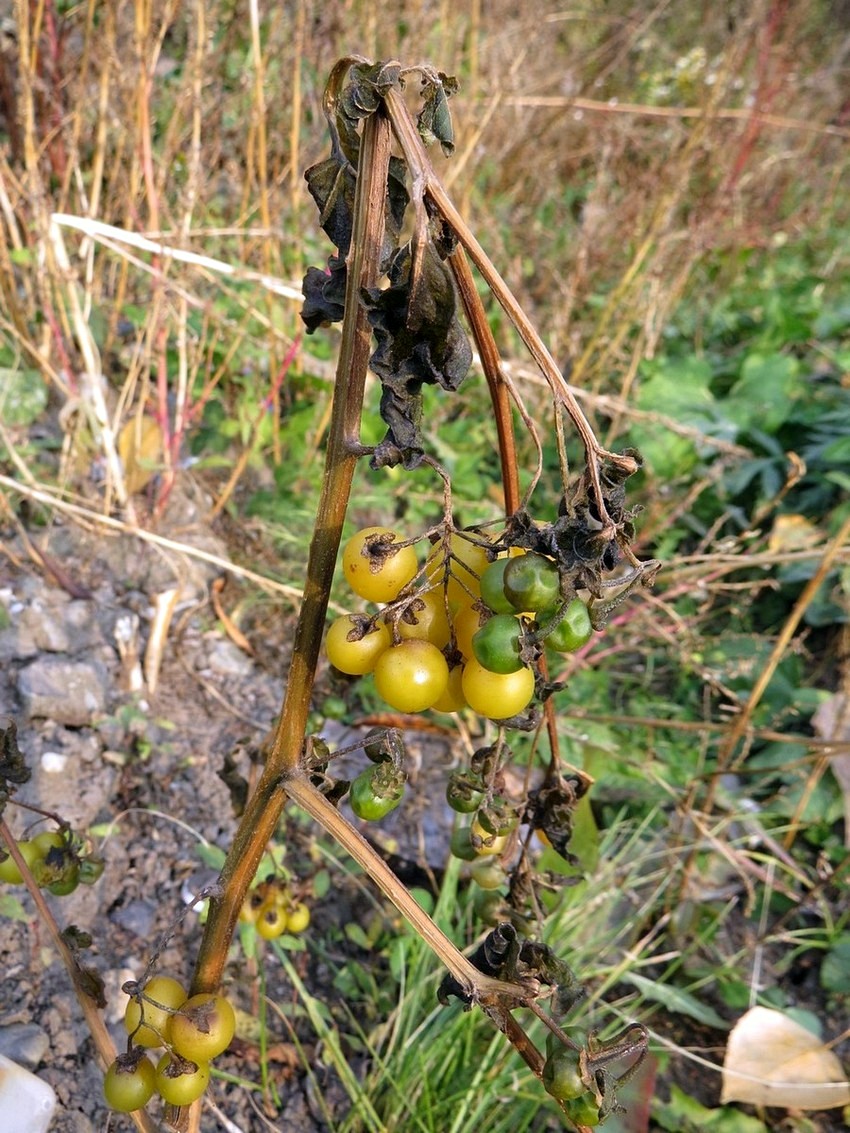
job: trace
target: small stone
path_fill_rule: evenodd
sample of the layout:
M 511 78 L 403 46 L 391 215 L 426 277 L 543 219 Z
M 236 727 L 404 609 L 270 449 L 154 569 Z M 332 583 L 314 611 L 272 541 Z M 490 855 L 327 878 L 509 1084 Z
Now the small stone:
M 254 665 L 252 659 L 244 654 L 234 643 L 227 639 L 221 638 L 214 642 L 209 650 L 208 659 L 209 668 L 215 673 L 225 676 L 248 676 L 252 673 Z
M 41 759 L 41 764 L 44 771 L 51 774 L 55 774 L 63 772 L 67 766 L 68 756 L 64 753 L 52 751 L 47 751 L 42 754 Z
M 143 939 L 150 939 L 156 922 L 157 911 L 156 906 L 149 902 L 141 899 L 136 899 L 129 902 L 125 905 L 114 910 L 109 915 L 111 920 L 126 930 Z
M 55 658 L 40 658 L 21 670 L 18 677 L 18 689 L 25 712 L 29 718 L 44 717 L 69 726 L 83 726 L 91 723 L 94 716 L 104 712 L 106 707 L 105 685 L 106 677 L 101 665 L 95 662 L 73 661 Z
M 50 1047 L 50 1041 L 46 1032 L 34 1024 L 26 1023 L 15 1023 L 0 1028 L 0 1054 L 12 1059 L 20 1065 L 31 1070 L 37 1068 L 44 1059 Z

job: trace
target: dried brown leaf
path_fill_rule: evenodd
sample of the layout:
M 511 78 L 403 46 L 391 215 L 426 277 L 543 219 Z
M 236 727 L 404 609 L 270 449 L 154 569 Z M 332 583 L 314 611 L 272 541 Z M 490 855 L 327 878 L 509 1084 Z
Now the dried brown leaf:
M 744 1014 L 730 1033 L 723 1068 L 721 1102 L 740 1101 L 752 1104 L 805 1110 L 833 1108 L 850 1104 L 850 1087 L 838 1058 L 811 1032 L 782 1012 L 762 1007 L 754 1007 Z

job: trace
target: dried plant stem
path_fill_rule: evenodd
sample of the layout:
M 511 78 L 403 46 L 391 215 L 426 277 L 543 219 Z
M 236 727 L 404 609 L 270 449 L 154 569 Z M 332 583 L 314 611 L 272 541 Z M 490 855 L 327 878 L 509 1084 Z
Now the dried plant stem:
M 293 654 L 279 723 L 268 746 L 265 769 L 249 801 L 220 876 L 221 894 L 213 899 L 192 982 L 192 993 L 213 990 L 218 987 L 238 912 L 267 843 L 272 836 L 286 798 L 291 797 L 343 846 L 408 920 L 470 997 L 496 1016 L 502 1029 L 511 1029 L 509 1010 L 532 999 L 538 991 L 536 980 L 526 985 L 495 979 L 480 973 L 422 910 L 376 852 L 309 781 L 300 768 L 307 727 L 310 696 L 316 670 L 328 602 L 356 461 L 361 451 L 359 435 L 365 380 L 371 348 L 371 330 L 360 296 L 364 287 L 374 286 L 379 273 L 391 136 L 387 118 L 379 109 L 364 125 L 354 210 L 354 226 L 348 266 L 345 312 L 323 487 L 309 553 L 304 599 L 295 633 Z M 523 1033 L 524 1058 L 540 1074 L 542 1062 Z M 185 1111 L 174 1116 L 176 1127 L 185 1130 L 189 1117 Z
M 737 747 L 750 728 L 750 721 L 798 627 L 821 585 L 850 537 L 850 517 L 848 517 L 824 553 L 818 568 L 807 583 L 786 620 L 767 661 L 755 682 L 747 702 L 731 725 L 718 752 L 715 770 L 709 782 L 705 799 L 699 808 L 705 815 L 711 812 L 722 775 L 739 766 L 742 757 L 734 758 Z M 681 891 L 687 886 L 691 867 L 696 854 L 695 848 L 689 855 L 683 867 Z M 785 840 L 785 849 L 790 849 L 798 828 L 793 824 Z M 682 813 L 690 813 L 694 807 L 695 799 L 689 799 Z
M 520 491 L 509 387 L 501 368 L 501 359 L 465 254 L 462 248 L 456 248 L 449 260 L 455 281 L 477 348 L 490 393 L 498 433 L 502 480 L 506 513 L 510 514 L 518 509 L 520 502 Z
M 658 106 L 650 104 L 608 100 L 604 101 L 579 97 L 527 95 L 507 96 L 504 101 L 508 106 L 538 109 L 561 109 L 597 113 L 605 116 L 620 115 L 667 119 L 702 119 L 752 122 L 775 129 L 800 131 L 843 138 L 850 138 L 850 129 L 841 125 L 762 112 L 745 108 L 733 108 L 717 107 L 708 112 L 702 106 Z
M 308 559 L 307 578 L 280 720 L 268 749 L 266 767 L 250 800 L 222 871 L 223 895 L 213 901 L 197 961 L 192 987 L 194 992 L 213 990 L 218 986 L 239 908 L 285 802 L 285 779 L 297 770 L 305 739 L 311 690 L 315 674 L 332 579 L 356 461 L 360 416 L 371 338 L 366 312 L 359 300 L 360 289 L 376 281 L 383 228 L 386 184 L 390 152 L 390 133 L 387 119 L 380 113 L 370 117 L 364 127 L 347 282 L 346 306 L 323 488 Z
M 511 515 L 520 507 L 521 501 L 517 458 L 511 406 L 512 385 L 502 370 L 500 354 L 493 335 L 466 256 L 462 248 L 458 247 L 452 254 L 449 261 L 476 345 L 488 385 L 498 434 L 500 462 L 506 514 Z M 550 766 L 553 771 L 560 765 L 560 746 L 553 700 L 548 697 L 543 709 L 550 748 Z M 528 496 L 542 472 L 542 445 L 533 421 L 528 416 L 521 400 L 514 393 L 514 399 L 537 449 L 538 467 L 528 491 Z M 542 675 L 548 680 L 546 660 L 543 656 L 540 662 Z
M 287 778 L 286 785 L 287 794 L 325 829 L 368 873 L 370 877 L 380 888 L 476 1002 L 495 1005 L 518 1005 L 534 995 L 537 988 L 486 977 L 466 959 L 453 943 L 420 907 L 382 859 L 362 836 L 306 778 L 302 772 Z
M 819 566 L 804 588 L 782 628 L 768 660 L 755 683 L 746 704 L 733 723 L 718 755 L 716 776 L 720 776 L 728 768 L 737 766 L 731 759 L 739 742 L 749 728 L 753 713 L 760 702 L 776 669 L 817 592 L 842 549 L 850 538 L 850 517 L 848 517 L 824 553 Z

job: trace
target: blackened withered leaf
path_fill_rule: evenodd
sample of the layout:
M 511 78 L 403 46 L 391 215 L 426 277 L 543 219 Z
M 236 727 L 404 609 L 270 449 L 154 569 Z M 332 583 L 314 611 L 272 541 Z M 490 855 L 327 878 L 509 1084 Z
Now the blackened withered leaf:
M 469 960 L 482 974 L 507 981 L 532 985 L 532 981 L 557 988 L 558 999 L 570 1004 L 575 1003 L 585 992 L 569 965 L 558 957 L 548 945 L 522 938 L 512 924 L 506 922 L 495 926 Z M 446 1004 L 450 995 L 459 998 L 466 1004 L 472 1003 L 470 995 L 454 976 L 445 975 L 437 992 L 440 1003 Z
M 99 1009 L 106 1009 L 107 1001 L 105 993 L 105 985 L 102 977 L 97 970 L 89 966 L 80 966 L 77 970 L 76 984 Z
M 301 315 L 309 334 L 319 328 L 341 320 L 343 316 L 347 274 L 345 260 L 341 257 L 331 256 L 328 261 L 329 271 L 313 267 L 308 268 L 301 287 L 305 298 Z
M 365 64 L 352 67 L 349 73 L 349 80 L 340 96 L 339 109 L 350 121 L 355 122 L 374 113 L 389 90 L 403 86 L 400 63 L 383 61 L 372 64 Z
M 225 755 L 222 768 L 218 771 L 218 776 L 228 789 L 231 800 L 231 805 L 235 816 L 240 816 L 244 813 L 245 805 L 249 792 L 249 785 L 247 779 L 240 773 L 233 751 L 228 751 Z
M 374 468 L 404 463 L 410 467 L 414 466 L 422 452 L 422 440 L 420 430 L 422 407 L 420 392 L 422 384 L 413 382 L 411 389 L 397 389 L 389 383 L 383 383 L 380 407 L 380 414 L 388 429 L 387 435 L 377 449 L 372 462 Z
M 90 933 L 73 924 L 66 927 L 60 934 L 64 941 L 72 951 L 78 952 L 92 947 L 93 939 Z
M 409 201 L 409 195 L 406 184 L 406 165 L 402 158 L 394 156 L 390 158 L 389 167 L 385 218 L 386 232 L 391 241 L 385 245 L 384 258 L 388 257 L 393 249 L 397 246 L 398 238 L 402 228 Z
M 13 792 L 16 786 L 24 783 L 32 776 L 17 742 L 17 728 L 13 719 L 9 718 L 6 726 L 2 726 L 2 718 L 0 718 L 0 804 Z
M 424 245 L 416 289 L 412 291 L 412 252 L 410 244 L 400 248 L 393 257 L 388 270 L 389 286 L 384 289 L 371 289 L 365 295 L 377 345 L 369 364 L 383 383 L 381 414 L 389 429 L 385 444 L 373 463 L 397 463 L 392 454 L 397 451 L 408 468 L 416 463 L 422 450 L 419 426 L 421 411 L 420 397 L 422 384 L 436 384 L 448 390 L 456 390 L 467 374 L 472 358 L 470 344 L 457 316 L 457 298 L 451 273 L 429 240 Z
M 451 273 L 428 240 L 424 245 L 420 271 L 415 291 L 411 291 L 412 257 L 410 245 L 404 245 L 393 257 L 388 270 L 389 286 L 384 290 L 370 289 L 366 296 L 377 345 L 370 362 L 371 367 L 383 382 L 406 387 L 409 382 L 437 384 L 448 390 L 457 390 L 468 371 L 472 357 L 470 345 L 457 316 L 457 298 Z
M 423 105 L 417 119 L 418 132 L 426 145 L 436 140 L 440 143 L 443 152 L 447 157 L 454 151 L 454 131 L 447 99 L 458 91 L 458 83 L 456 79 L 440 72 L 436 75 L 424 77 L 422 87 Z
M 343 158 L 333 156 L 308 168 L 305 174 L 308 189 L 320 212 L 320 224 L 334 245 L 343 255 L 347 253 L 351 238 L 356 178 L 354 168 Z
M 577 860 L 570 852 L 568 847 L 572 836 L 574 811 L 579 801 L 587 791 L 588 782 L 573 775 L 567 778 L 558 778 L 529 793 L 524 819 L 533 829 L 542 831 L 554 849 L 568 862 L 578 864 Z

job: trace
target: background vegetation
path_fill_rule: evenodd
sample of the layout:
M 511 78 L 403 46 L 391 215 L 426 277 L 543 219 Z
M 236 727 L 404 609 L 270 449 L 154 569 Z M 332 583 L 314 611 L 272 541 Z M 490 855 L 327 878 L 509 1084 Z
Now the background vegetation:
M 332 64 L 344 53 L 431 63 L 457 78 L 454 158 L 433 157 L 466 218 L 543 333 L 608 447 L 642 449 L 638 554 L 664 560 L 655 591 L 624 606 L 592 649 L 566 664 L 559 712 L 567 753 L 598 780 L 576 845 L 588 872 L 563 893 L 547 933 L 591 987 L 589 1014 L 600 1026 L 639 1017 L 654 1030 L 652 1129 L 772 1130 L 780 1125 L 717 1102 L 724 1030 L 751 1002 L 808 1010 L 829 1038 L 845 1027 L 850 968 L 847 875 L 850 556 L 850 220 L 846 187 L 850 117 L 846 7 L 841 3 L 632 4 L 375 3 L 18 3 L 3 24 L 0 84 L 0 522 L 46 521 L 33 493 L 167 530 L 169 498 L 182 477 L 198 477 L 210 494 L 209 518 L 274 565 L 282 580 L 298 587 L 320 473 L 335 341 L 333 331 L 304 340 L 298 312 L 302 271 L 328 254 L 301 173 L 327 149 L 321 90 Z M 542 1129 L 541 1092 L 520 1072 L 506 1045 L 472 1016 L 433 1009 L 434 966 L 405 932 L 362 929 L 382 980 L 367 965 L 339 971 L 339 991 L 374 1014 L 368 1033 L 303 993 L 303 1004 L 355 1104 L 343 1129 Z M 499 513 L 498 472 L 483 383 L 472 378 L 460 400 L 428 406 L 434 451 L 452 474 L 460 519 L 468 524 Z M 396 520 L 417 531 L 440 507 L 433 481 L 394 473 L 360 478 L 352 522 Z M 551 412 L 545 392 L 495 309 L 492 326 L 535 419 Z M 445 928 L 469 943 L 471 918 L 450 869 L 436 911 Z M 370 1053 L 365 1083 L 346 1068 L 352 1051 Z M 829 1119 L 796 1116 L 788 1129 L 830 1129 Z M 374 398 L 363 427 L 367 441 L 380 435 Z M 554 436 L 544 455 L 553 483 L 559 469 Z M 317 715 L 341 711 L 332 688 Z

